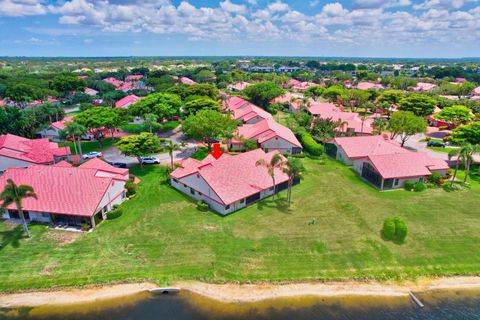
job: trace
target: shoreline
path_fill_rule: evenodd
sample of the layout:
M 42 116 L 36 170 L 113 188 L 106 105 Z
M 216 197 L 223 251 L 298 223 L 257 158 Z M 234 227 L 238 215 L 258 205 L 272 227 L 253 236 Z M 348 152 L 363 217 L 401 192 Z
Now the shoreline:
M 303 282 L 280 284 L 270 283 L 248 284 L 236 284 L 232 283 L 220 284 L 214 284 L 195 281 L 180 281 L 172 283 L 172 287 L 178 287 L 183 290 L 223 303 L 250 303 L 275 299 L 300 297 L 304 296 L 323 297 L 357 296 L 396 297 L 405 297 L 409 295 L 409 291 L 418 292 L 425 292 L 439 290 L 457 290 L 480 289 L 480 277 L 467 277 L 425 278 L 414 281 L 405 281 L 399 282 L 355 281 Z M 81 288 L 66 288 L 57 290 L 41 291 L 34 291 L 0 294 L 0 308 L 37 307 L 55 305 L 67 305 L 88 303 L 125 297 L 145 292 L 158 287 L 156 284 L 144 282 L 140 283 L 117 284 L 102 286 L 92 286 Z

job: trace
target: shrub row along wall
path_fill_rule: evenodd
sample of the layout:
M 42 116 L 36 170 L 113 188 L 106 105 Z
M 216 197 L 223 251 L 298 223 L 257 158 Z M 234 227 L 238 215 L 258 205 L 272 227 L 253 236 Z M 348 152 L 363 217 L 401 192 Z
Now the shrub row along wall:
M 300 141 L 304 148 L 309 154 L 314 156 L 318 156 L 322 155 L 323 151 L 323 146 L 319 144 L 314 140 L 310 134 L 306 132 L 303 132 L 299 134 Z

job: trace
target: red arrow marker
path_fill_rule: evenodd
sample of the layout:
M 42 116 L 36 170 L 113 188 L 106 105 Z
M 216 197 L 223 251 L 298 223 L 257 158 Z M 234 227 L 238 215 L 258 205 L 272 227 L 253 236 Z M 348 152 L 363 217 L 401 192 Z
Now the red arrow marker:
M 215 143 L 214 146 L 213 150 L 210 154 L 216 159 L 219 159 L 223 154 L 223 153 L 220 149 L 220 145 L 219 143 Z

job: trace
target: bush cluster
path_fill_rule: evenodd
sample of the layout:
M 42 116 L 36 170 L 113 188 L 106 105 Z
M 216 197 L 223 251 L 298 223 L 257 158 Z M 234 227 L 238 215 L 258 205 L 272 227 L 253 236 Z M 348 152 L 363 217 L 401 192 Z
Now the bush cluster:
M 126 195 L 129 197 L 135 194 L 136 194 L 136 190 L 137 186 L 136 185 L 133 181 L 134 180 L 130 180 L 126 182 L 125 187 L 127 191 Z
M 197 209 L 200 211 L 205 212 L 209 210 L 209 205 L 202 200 L 198 200 L 200 201 L 197 201 Z
M 406 180 L 404 183 L 404 188 L 408 191 L 412 191 L 414 189 L 415 183 L 409 180 Z
M 387 218 L 384 222 L 382 230 L 382 233 L 385 239 L 392 241 L 404 242 L 406 238 L 408 233 L 408 229 L 406 223 L 402 219 L 398 217 L 392 218 Z
M 414 186 L 413 190 L 416 192 L 421 192 L 425 190 L 426 188 L 426 187 L 425 183 L 421 182 L 418 182 L 414 184 Z
M 323 146 L 319 144 L 314 140 L 310 134 L 306 132 L 302 132 L 300 135 L 300 139 L 303 146 L 308 153 L 314 156 L 319 156 L 323 154 Z

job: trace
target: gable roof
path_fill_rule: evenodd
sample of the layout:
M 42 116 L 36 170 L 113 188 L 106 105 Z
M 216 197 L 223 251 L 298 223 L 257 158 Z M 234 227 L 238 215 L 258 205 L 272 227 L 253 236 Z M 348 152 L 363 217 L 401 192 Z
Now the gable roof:
M 103 79 L 103 81 L 111 84 L 115 86 L 116 88 L 122 85 L 123 83 L 124 82 L 113 77 L 111 77 Z
M 59 130 L 62 130 L 66 128 L 65 124 L 72 121 L 73 118 L 69 116 L 67 116 L 62 119 L 63 120 L 57 121 L 52 123 L 51 126 Z
M 431 170 L 447 170 L 449 167 L 446 161 L 437 158 L 433 158 L 422 152 L 407 152 L 409 153 L 374 155 L 369 155 L 368 158 L 373 165 L 384 179 L 399 178 L 405 178 L 431 175 Z
M 4 174 L 0 177 L 0 191 L 4 188 L 8 179 L 12 179 L 18 186 L 23 184 L 32 186 L 37 195 L 38 199 L 30 198 L 24 199 L 22 203 L 24 210 L 31 211 L 53 213 L 87 217 L 94 215 L 100 202 L 110 185 L 115 183 L 113 177 L 104 177 L 96 176 L 97 169 L 87 169 L 74 167 L 60 166 L 33 165 L 27 168 L 11 168 L 6 170 Z M 16 209 L 14 204 L 8 207 L 10 209 Z
M 346 131 L 351 130 L 357 133 L 368 134 L 373 133 L 373 118 L 368 118 L 363 121 L 358 113 L 353 112 L 333 111 L 325 109 L 325 110 L 319 112 L 318 116 L 323 119 L 330 119 L 333 121 L 337 121 L 341 120 L 341 121 L 346 123 Z M 343 130 L 340 127 L 336 129 Z
M 121 108 L 127 105 L 128 104 L 132 104 L 141 99 L 141 98 L 135 95 L 129 95 L 119 100 L 115 103 L 115 107 L 117 108 Z
M 218 196 L 225 205 L 235 202 L 273 186 L 272 179 L 265 168 L 260 166 L 255 166 L 258 160 L 263 159 L 268 162 L 278 152 L 265 153 L 261 148 L 235 156 L 227 157 L 222 157 L 218 160 L 204 164 L 198 165 L 198 161 L 191 161 L 183 164 L 193 166 L 189 168 L 177 169 L 170 175 L 173 177 L 178 177 L 179 170 L 199 174 L 203 179 Z M 280 170 L 275 169 L 275 179 L 277 184 L 284 182 L 288 180 L 288 176 Z
M 265 120 L 252 124 L 245 124 L 237 128 L 237 134 L 244 137 L 246 139 L 256 139 L 260 144 L 275 137 L 279 137 L 296 146 L 301 148 L 302 146 L 293 133 L 289 128 L 285 127 L 270 119 Z
M 380 84 L 377 84 L 369 82 L 361 82 L 357 84 L 356 88 L 361 90 L 376 89 L 384 89 L 384 86 Z
M 380 136 L 358 136 L 354 137 L 340 137 L 329 140 L 328 142 L 335 142 L 338 146 L 342 148 L 347 156 L 352 159 L 364 158 L 370 155 L 396 154 L 403 153 L 410 153 L 410 151 L 401 147 L 396 141 L 392 140 L 387 140 Z
M 114 167 L 98 158 L 94 158 L 85 162 L 79 166 L 80 168 L 95 169 L 99 171 L 101 171 L 116 174 L 122 176 L 128 174 L 129 170 L 125 168 L 118 168 Z
M 341 109 L 337 107 L 334 103 L 322 102 L 312 102 L 312 103 L 309 108 L 308 106 L 308 111 L 313 115 L 320 115 L 321 113 L 328 112 L 341 112 Z
M 181 76 L 180 81 L 182 84 L 193 85 L 198 83 L 193 80 L 187 77 L 182 77 Z
M 65 156 L 70 154 L 70 149 L 59 148 L 57 143 L 51 142 L 46 138 L 42 139 L 29 139 L 9 134 L 4 135 L 0 135 L 0 156 L 3 156 L 37 164 L 52 163 L 55 156 Z
M 414 91 L 422 92 L 424 91 L 428 91 L 432 90 L 438 86 L 435 84 L 430 83 L 418 82 L 415 88 L 414 87 Z

